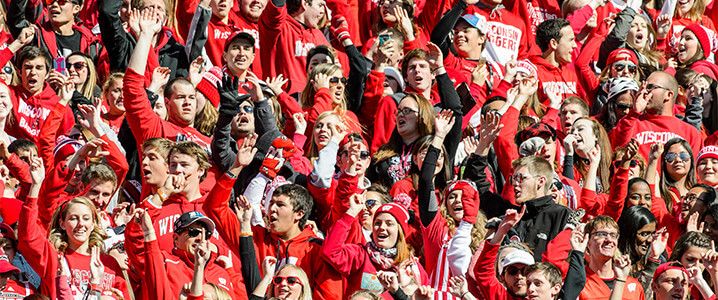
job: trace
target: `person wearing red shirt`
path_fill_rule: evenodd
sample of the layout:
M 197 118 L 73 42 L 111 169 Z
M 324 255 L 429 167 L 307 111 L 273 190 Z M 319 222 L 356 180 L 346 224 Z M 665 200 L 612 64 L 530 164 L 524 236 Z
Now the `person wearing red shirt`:
M 320 24 L 325 17 L 325 0 L 272 0 L 265 8 L 260 18 L 259 27 L 260 37 L 260 48 L 271 50 L 261 52 L 262 71 L 265 77 L 275 77 L 282 73 L 288 80 L 287 89 L 288 94 L 293 94 L 301 91 L 306 84 L 307 79 L 306 68 L 306 57 L 309 50 L 319 45 L 328 45 L 328 42 L 319 28 Z
M 148 299 L 171 299 L 182 293 L 184 285 L 192 281 L 195 276 L 201 276 L 206 283 L 211 283 L 225 290 L 236 300 L 246 296 L 243 286 L 235 286 L 238 282 L 231 279 L 239 273 L 225 269 L 215 253 L 210 250 L 211 244 L 209 240 L 215 228 L 214 223 L 208 218 L 198 211 L 191 211 L 183 213 L 174 223 L 173 241 L 174 245 L 171 251 L 161 251 L 150 214 L 140 208 L 135 210 L 135 220 L 141 224 L 146 251 L 145 256 L 147 264 L 143 285 L 143 291 Z M 203 273 L 199 275 L 193 272 L 198 264 L 204 265 Z
M 234 9 L 230 15 L 231 21 L 240 31 L 248 33 L 253 36 L 256 41 L 255 45 L 255 53 L 259 53 L 260 49 L 258 24 L 259 19 L 267 4 L 268 0 L 234 0 L 235 2 Z M 258 54 L 254 59 L 252 65 L 252 72 L 256 74 L 259 78 L 265 78 L 262 71 L 262 63 Z
M 268 256 L 278 258 L 278 268 L 285 264 L 294 264 L 306 272 L 311 281 L 313 298 L 320 299 L 341 299 L 343 294 L 342 277 L 320 258 L 321 241 L 310 228 L 305 226 L 311 212 L 313 204 L 309 191 L 298 185 L 292 184 L 283 185 L 276 188 L 273 193 L 267 209 L 268 219 L 267 228 L 256 226 L 249 228 L 244 228 L 229 205 L 229 195 L 234 182 L 241 169 L 249 165 L 257 150 L 254 148 L 256 137 L 249 139 L 245 139 L 239 147 L 235 161 L 229 170 L 218 183 L 226 193 L 224 197 L 217 197 L 207 198 L 202 208 L 210 219 L 216 223 L 219 234 L 236 256 L 240 256 L 240 236 L 253 235 L 258 265 Z
M 527 30 L 526 23 L 521 17 L 513 13 L 504 7 L 501 0 L 480 0 L 476 5 L 468 8 L 467 13 L 480 14 L 487 20 L 488 26 L 487 40 L 494 46 L 495 51 L 492 55 L 493 60 L 502 66 L 512 60 L 517 60 L 527 58 L 532 48 L 535 47 L 534 42 L 530 39 L 531 35 Z
M 552 19 L 543 22 L 538 26 L 536 34 L 536 42 L 543 54 L 532 56 L 530 59 L 537 69 L 539 81 L 539 98 L 542 103 L 548 103 L 551 96 L 558 95 L 562 100 L 573 95 L 585 98 L 580 85 L 574 68 L 572 62 L 572 54 L 577 47 L 575 40 L 575 36 L 569 22 L 564 19 Z
M 625 145 L 631 139 L 637 139 L 639 146 L 639 152 L 646 160 L 649 156 L 651 145 L 658 143 L 666 143 L 670 138 L 679 137 L 689 142 L 691 149 L 702 149 L 703 141 L 701 135 L 696 128 L 676 118 L 673 113 L 673 108 L 678 92 L 678 85 L 674 77 L 664 72 L 658 71 L 653 73 L 647 78 L 643 89 L 636 100 L 630 113 L 622 118 L 610 134 L 611 143 L 614 148 Z
M 586 225 L 585 231 L 588 235 L 586 273 L 586 283 L 584 288 L 579 297 L 580 300 L 591 299 L 607 299 L 611 296 L 612 290 L 622 287 L 623 292 L 622 299 L 644 299 L 644 291 L 640 282 L 635 278 L 628 276 L 628 272 L 616 272 L 614 266 L 617 262 L 614 256 L 617 250 L 619 230 L 618 224 L 611 217 L 605 216 L 598 216 Z

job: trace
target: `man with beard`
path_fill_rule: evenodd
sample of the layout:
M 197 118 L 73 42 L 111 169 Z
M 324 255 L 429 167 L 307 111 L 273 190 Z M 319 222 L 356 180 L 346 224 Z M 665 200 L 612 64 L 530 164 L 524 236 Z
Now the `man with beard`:
M 525 207 L 521 212 L 511 209 L 507 210 L 492 239 L 486 242 L 473 270 L 479 289 L 484 297 L 488 299 L 501 300 L 505 299 L 509 300 L 524 299 L 527 294 L 527 282 L 524 273 L 525 268 L 535 263 L 534 256 L 528 252 L 517 248 L 510 247 L 500 248 L 502 242 L 511 229 L 520 221 L 525 212 Z M 498 267 L 498 278 L 493 268 L 498 256 L 499 260 Z
M 619 234 L 619 228 L 617 223 L 611 218 L 607 216 L 597 216 L 586 225 L 585 230 L 589 239 L 587 247 L 586 283 L 584 289 L 580 295 L 579 299 L 608 299 L 611 295 L 612 290 L 616 287 L 623 285 L 623 299 L 644 299 L 644 291 L 640 282 L 636 279 L 630 276 L 624 277 L 625 274 L 619 274 L 614 270 L 615 258 Z

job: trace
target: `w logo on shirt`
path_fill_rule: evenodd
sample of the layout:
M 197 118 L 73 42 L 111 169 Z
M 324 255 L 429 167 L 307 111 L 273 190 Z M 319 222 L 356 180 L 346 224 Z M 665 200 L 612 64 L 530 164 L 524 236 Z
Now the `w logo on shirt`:
M 295 49 L 294 53 L 295 57 L 303 57 L 307 56 L 308 52 L 317 46 L 313 43 L 305 43 L 301 40 L 297 40 L 296 42 L 295 40 Z

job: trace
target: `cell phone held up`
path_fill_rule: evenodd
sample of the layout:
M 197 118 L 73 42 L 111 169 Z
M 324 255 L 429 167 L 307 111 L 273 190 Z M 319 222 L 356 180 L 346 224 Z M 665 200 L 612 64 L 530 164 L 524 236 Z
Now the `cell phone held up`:
M 55 71 L 64 75 L 67 75 L 66 60 L 64 57 L 58 57 L 53 60 L 53 67 Z

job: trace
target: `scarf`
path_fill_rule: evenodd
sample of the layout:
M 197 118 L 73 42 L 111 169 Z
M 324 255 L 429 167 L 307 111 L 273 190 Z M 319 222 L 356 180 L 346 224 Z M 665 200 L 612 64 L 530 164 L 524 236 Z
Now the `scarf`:
M 366 249 L 372 262 L 379 266 L 383 270 L 388 270 L 392 268 L 394 263 L 394 259 L 397 255 L 397 248 L 393 248 L 385 249 L 378 247 L 373 241 L 369 241 L 366 246 Z

